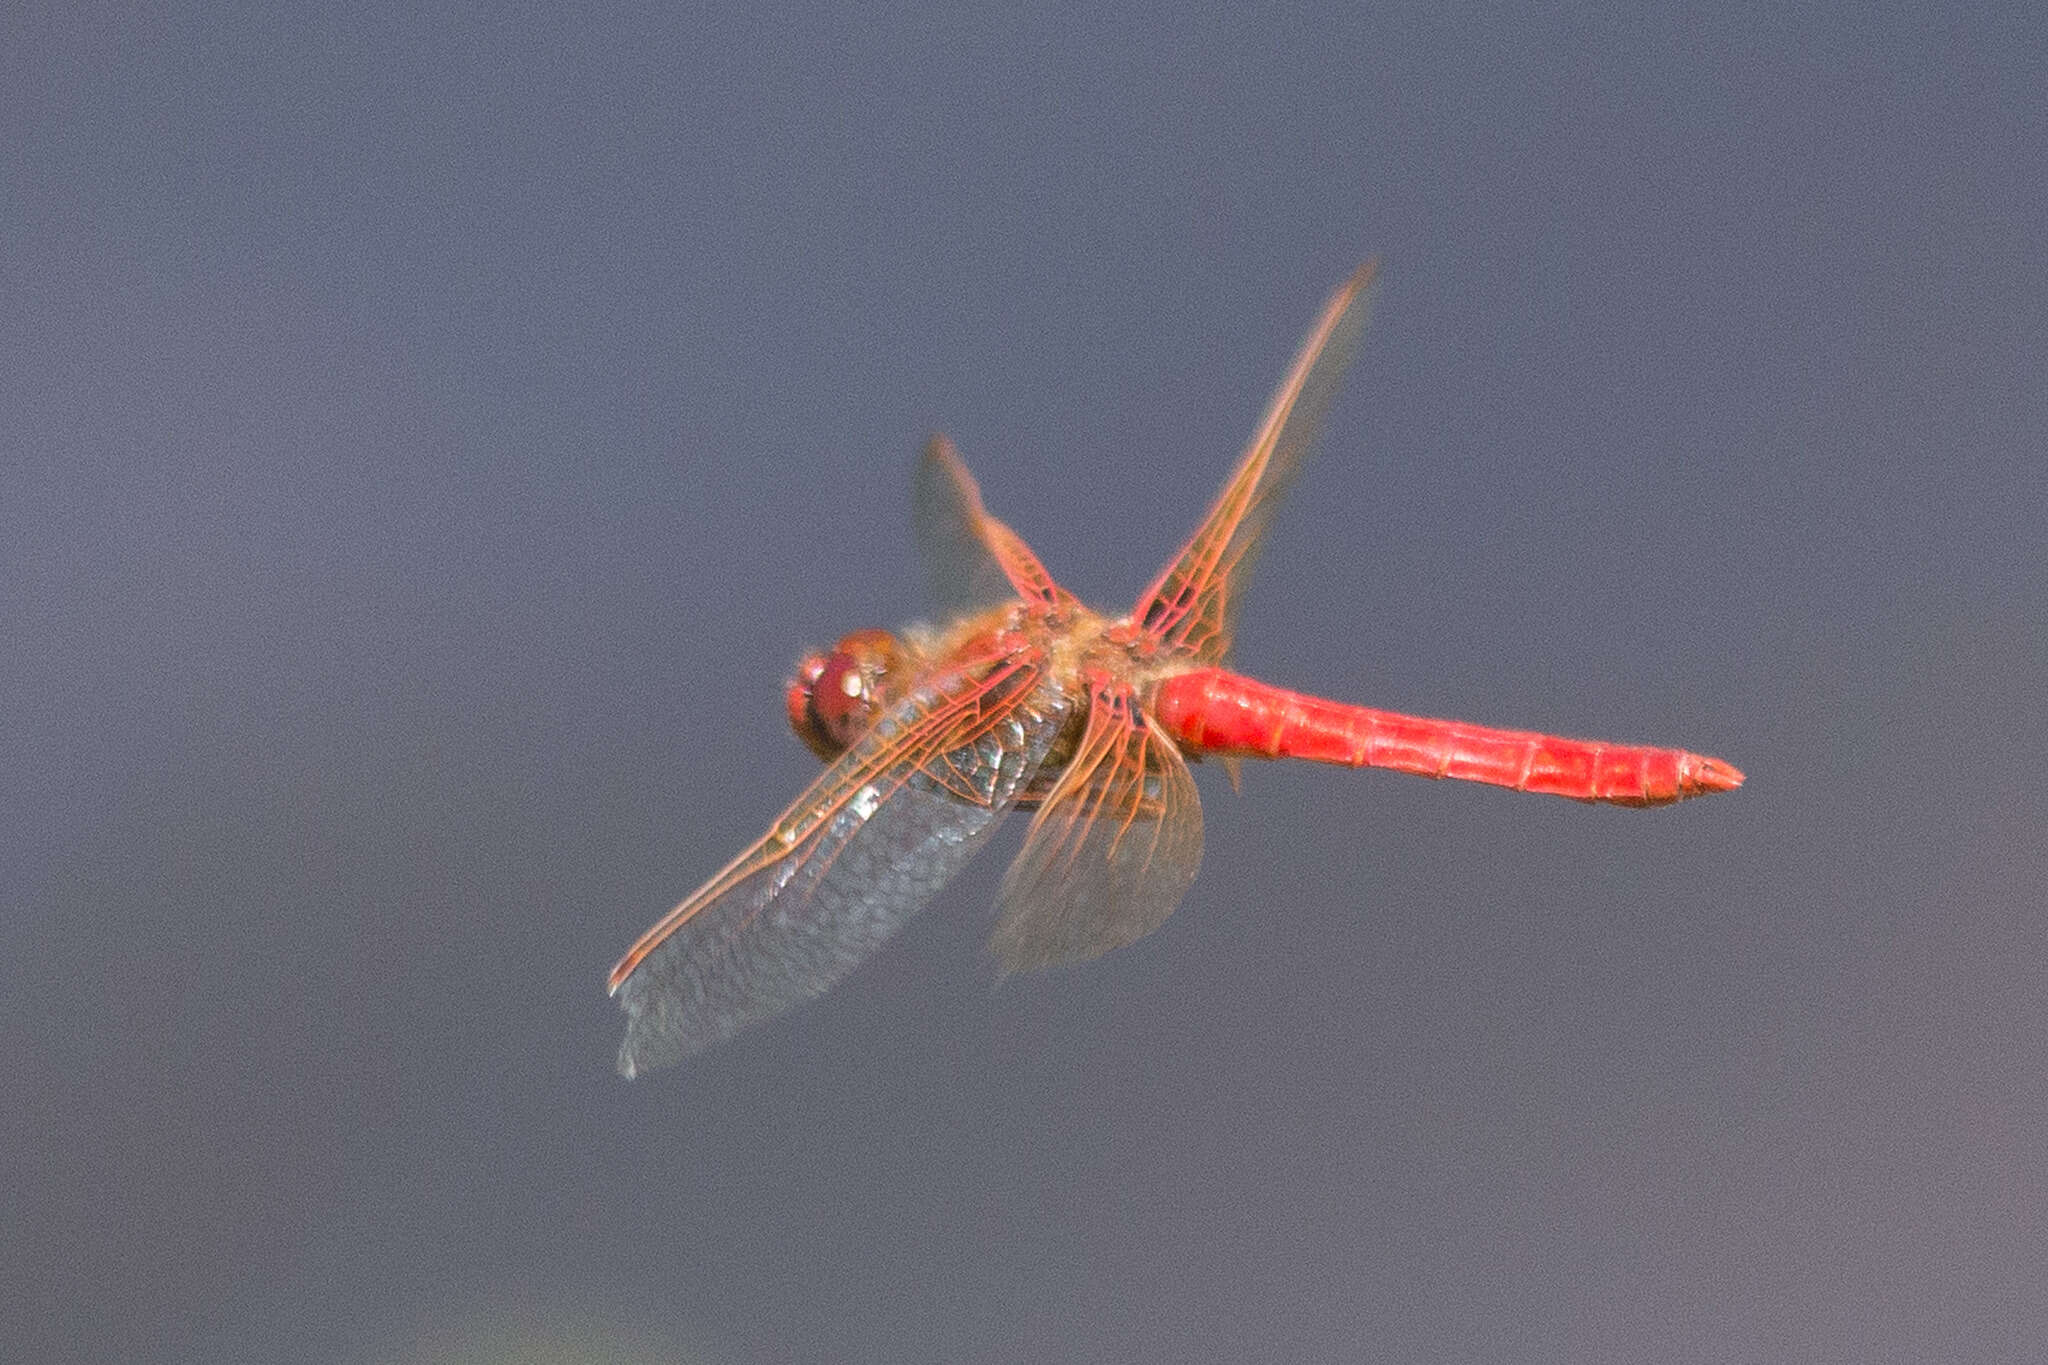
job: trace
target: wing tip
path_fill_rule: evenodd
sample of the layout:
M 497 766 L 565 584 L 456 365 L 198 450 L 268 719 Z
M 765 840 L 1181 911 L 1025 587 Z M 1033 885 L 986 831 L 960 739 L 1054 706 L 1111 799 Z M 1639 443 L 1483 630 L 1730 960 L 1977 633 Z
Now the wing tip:
M 1364 315 L 1369 312 L 1379 286 L 1380 258 L 1374 255 L 1356 268 L 1333 294 L 1327 311 L 1333 328 L 1339 318 L 1355 314 L 1358 318 L 1353 327 L 1363 327 Z

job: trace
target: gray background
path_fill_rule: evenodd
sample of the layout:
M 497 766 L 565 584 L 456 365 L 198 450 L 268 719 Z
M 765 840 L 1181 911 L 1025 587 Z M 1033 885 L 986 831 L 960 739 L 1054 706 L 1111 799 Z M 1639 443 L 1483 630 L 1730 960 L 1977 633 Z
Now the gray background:
M 1556 17 L 1432 5 L 1277 16 L 1073 7 L 777 18 L 638 4 L 512 15 L 442 6 L 10 8 L 0 32 L 0 853 L 0 1356 L 22 1360 L 2037 1361 L 2048 1337 L 2047 364 L 2048 121 L 2042 20 L 1928 6 Z M 1160 934 L 1088 967 L 992 986 L 981 945 L 1008 832 L 886 953 L 829 998 L 676 1071 L 621 1082 L 602 974 L 631 938 L 759 830 L 815 769 L 780 720 L 779 683 L 800 649 L 922 609 L 905 508 L 913 449 L 933 426 L 956 436 L 995 506 L 1085 598 L 1123 606 L 1199 517 L 1327 288 L 1378 252 L 1385 289 L 1352 383 L 1268 546 L 1238 658 L 1273 680 L 1384 706 L 1704 749 L 1750 772 L 1740 795 L 1648 814 L 1338 769 L 1254 768 L 1240 798 L 1208 770 L 1209 858 L 1185 906 Z

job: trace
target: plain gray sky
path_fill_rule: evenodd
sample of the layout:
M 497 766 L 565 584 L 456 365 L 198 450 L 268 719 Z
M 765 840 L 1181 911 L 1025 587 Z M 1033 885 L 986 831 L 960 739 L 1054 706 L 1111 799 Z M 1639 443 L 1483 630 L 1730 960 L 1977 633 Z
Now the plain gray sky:
M 1692 8 L 1626 17 L 1427 6 L 1259 14 L 1071 5 L 932 12 L 248 5 L 9 8 L 0 50 L 0 1355 L 35 1361 L 487 1361 L 524 1350 L 628 1361 L 2026 1361 L 2048 1341 L 2048 385 L 2048 29 L 2024 7 Z M 603 972 L 634 935 L 759 831 L 814 770 L 781 722 L 779 683 L 802 648 L 922 610 L 906 512 L 913 451 L 940 426 L 1061 581 L 1102 606 L 1124 606 L 1201 514 L 1325 292 L 1367 254 L 1384 258 L 1383 294 L 1350 386 L 1267 545 L 1238 660 L 1271 680 L 1383 706 L 1707 750 L 1749 771 L 1741 794 L 1644 814 L 1365 772 L 1256 767 L 1238 797 L 1209 770 L 1206 867 L 1165 930 L 1091 966 L 992 985 L 983 945 L 1007 833 L 892 948 L 827 998 L 678 1069 L 623 1083 Z

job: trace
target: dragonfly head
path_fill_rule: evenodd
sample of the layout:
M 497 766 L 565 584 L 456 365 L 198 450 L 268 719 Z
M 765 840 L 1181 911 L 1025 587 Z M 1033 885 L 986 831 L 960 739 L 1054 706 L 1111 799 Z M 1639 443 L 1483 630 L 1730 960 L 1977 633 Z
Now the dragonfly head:
M 788 718 L 795 733 L 820 758 L 830 762 L 864 735 L 883 709 L 893 703 L 907 676 L 905 650 L 896 637 L 885 630 L 857 631 L 842 638 L 831 651 L 806 655 L 787 685 L 785 695 Z

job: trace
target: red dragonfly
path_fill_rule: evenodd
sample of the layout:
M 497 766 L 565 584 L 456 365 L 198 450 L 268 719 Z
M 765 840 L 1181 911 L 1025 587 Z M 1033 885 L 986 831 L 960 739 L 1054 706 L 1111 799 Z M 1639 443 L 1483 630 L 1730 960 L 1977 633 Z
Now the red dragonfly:
M 1303 458 L 1364 327 L 1377 263 L 1368 263 L 1337 289 L 1316 321 L 1237 469 L 1195 534 L 1121 618 L 1095 613 L 1060 587 L 1017 533 L 985 510 L 976 484 L 943 436 L 927 445 L 914 486 L 917 533 L 951 622 L 937 629 L 863 630 L 802 661 L 785 694 L 790 725 L 829 766 L 764 835 L 645 933 L 612 970 L 608 984 L 629 1018 L 617 1065 L 625 1076 L 678 1060 L 826 990 L 882 945 L 960 869 L 1012 808 L 1036 812 L 1001 888 L 991 949 L 1004 972 L 1082 961 L 1135 941 L 1159 926 L 1180 902 L 1200 866 L 1204 824 L 1188 760 L 1219 757 L 1235 782 L 1238 759 L 1289 757 L 1477 781 L 1593 802 L 1650 807 L 1739 786 L 1744 776 L 1729 763 L 1681 750 L 1570 739 L 1378 711 L 1287 691 L 1226 669 L 1238 601 L 1271 511 Z

